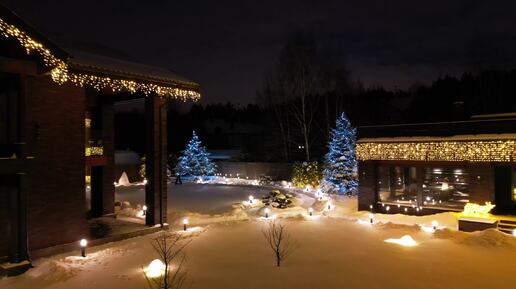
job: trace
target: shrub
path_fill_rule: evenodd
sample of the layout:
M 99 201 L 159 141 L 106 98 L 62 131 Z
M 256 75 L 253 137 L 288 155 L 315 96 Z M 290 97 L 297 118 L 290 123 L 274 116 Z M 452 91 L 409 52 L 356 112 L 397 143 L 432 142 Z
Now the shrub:
M 315 188 L 319 186 L 322 175 L 322 171 L 317 161 L 313 162 L 294 163 L 293 168 L 292 178 L 292 182 L 294 186 L 299 188 L 303 188 L 309 185 Z
M 262 201 L 266 206 L 270 205 L 273 207 L 282 209 L 286 208 L 291 207 L 293 206 L 292 197 L 294 197 L 290 194 L 286 193 L 286 194 L 282 193 L 278 190 L 273 190 L 266 196 L 262 197 Z

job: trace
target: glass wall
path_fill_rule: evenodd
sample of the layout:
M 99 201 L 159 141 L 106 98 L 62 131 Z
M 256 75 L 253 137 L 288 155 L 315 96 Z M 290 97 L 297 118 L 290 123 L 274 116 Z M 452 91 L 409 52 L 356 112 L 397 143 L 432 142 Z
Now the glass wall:
M 468 173 L 463 169 L 435 168 L 425 168 L 424 171 L 423 194 L 423 205 L 430 206 L 437 206 L 457 208 L 461 209 L 469 200 L 470 195 L 469 194 Z
M 377 188 L 378 200 L 385 203 L 395 203 L 403 205 L 411 205 L 429 207 L 435 207 L 454 208 L 461 209 L 469 201 L 468 174 L 466 170 L 459 168 L 449 168 L 427 167 L 423 168 L 396 166 L 380 166 L 378 169 Z
M 391 202 L 413 204 L 417 203 L 418 194 L 417 175 L 417 171 L 415 167 L 399 167 L 401 166 L 389 167 L 383 166 L 379 167 L 378 176 L 378 199 L 382 202 Z

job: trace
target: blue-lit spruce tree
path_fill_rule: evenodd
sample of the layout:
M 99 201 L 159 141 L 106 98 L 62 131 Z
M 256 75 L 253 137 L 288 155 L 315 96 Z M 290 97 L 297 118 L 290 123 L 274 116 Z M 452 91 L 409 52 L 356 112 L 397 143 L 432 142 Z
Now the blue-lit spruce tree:
M 176 175 L 183 176 L 187 175 L 192 176 L 209 176 L 214 174 L 216 169 L 215 165 L 209 158 L 209 154 L 206 149 L 202 144 L 194 130 L 191 140 L 187 144 L 185 150 L 183 150 L 181 155 L 178 160 L 175 170 Z
M 331 138 L 328 145 L 328 152 L 325 157 L 325 165 L 323 173 L 325 185 L 328 186 L 327 191 L 336 192 L 340 194 L 351 194 L 355 193 L 358 185 L 357 162 L 355 151 L 356 141 L 356 128 L 353 127 L 344 112 L 337 120 L 335 128 L 331 130 L 330 136 Z

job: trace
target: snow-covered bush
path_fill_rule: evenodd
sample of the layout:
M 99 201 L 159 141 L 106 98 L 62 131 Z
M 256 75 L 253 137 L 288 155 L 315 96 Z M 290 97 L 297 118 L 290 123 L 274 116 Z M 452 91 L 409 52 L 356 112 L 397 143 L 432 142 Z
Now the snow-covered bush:
M 306 186 L 310 186 L 314 188 L 319 186 L 322 176 L 322 172 L 318 162 L 315 161 L 313 162 L 293 163 L 292 176 L 292 182 L 295 187 L 301 188 L 305 188 Z
M 286 193 L 282 193 L 278 190 L 273 190 L 267 195 L 263 197 L 262 198 L 262 202 L 267 206 L 271 206 L 275 208 L 283 209 L 294 206 L 292 199 L 293 195 Z

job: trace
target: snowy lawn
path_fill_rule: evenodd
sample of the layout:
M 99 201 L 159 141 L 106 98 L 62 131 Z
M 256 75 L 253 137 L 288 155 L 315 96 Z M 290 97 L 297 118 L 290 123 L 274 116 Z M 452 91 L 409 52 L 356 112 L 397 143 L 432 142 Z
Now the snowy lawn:
M 283 210 L 271 209 L 270 216 L 287 226 L 287 230 L 296 244 L 296 249 L 280 268 L 276 267 L 273 256 L 262 234 L 269 221 L 264 219 L 264 209 L 259 203 L 249 204 L 244 201 L 252 193 L 258 198 L 270 190 L 266 188 L 216 185 L 186 184 L 182 186 L 171 186 L 169 193 L 169 208 L 182 211 L 170 214 L 171 230 L 181 230 L 180 217 L 187 217 L 190 221 L 187 237 L 192 241 L 186 251 L 189 288 L 209 289 L 254 288 L 282 289 L 287 288 L 355 288 L 359 289 L 378 288 L 413 289 L 452 288 L 483 289 L 487 288 L 516 289 L 516 237 L 493 230 L 475 233 L 456 232 L 456 216 L 451 213 L 419 217 L 414 216 L 374 214 L 374 224 L 369 224 L 369 212 L 356 212 L 356 199 L 347 197 L 328 200 L 316 201 L 308 194 L 298 194 L 294 207 Z M 0 288 L 20 289 L 31 288 L 93 288 L 97 289 L 128 288 L 147 288 L 141 268 L 157 257 L 150 244 L 154 234 L 88 249 L 88 258 L 82 259 L 77 252 L 36 260 L 35 267 L 22 276 L 0 279 Z M 417 246 L 407 247 L 384 241 L 388 239 L 398 239 L 408 234 L 417 242 Z M 118 192 L 119 196 L 123 196 L 136 203 L 137 187 L 130 187 L 133 191 Z M 430 224 L 434 219 L 439 222 L 438 230 L 434 233 Z M 307 210 L 311 206 L 315 215 L 309 218 Z
M 192 183 L 185 183 L 182 185 L 175 185 L 169 182 L 168 187 L 168 200 L 167 198 L 168 211 L 175 212 L 194 212 L 204 214 L 219 214 L 231 211 L 233 205 L 247 199 L 251 195 L 258 199 L 263 195 L 267 194 L 270 190 L 258 186 L 254 187 L 248 186 L 207 185 Z M 125 187 L 117 187 L 115 198 L 118 201 L 129 201 L 132 205 L 141 204 L 143 205 L 145 200 L 145 189 L 143 185 L 136 185 Z
M 500 242 L 473 241 L 465 243 L 453 233 L 443 239 L 407 225 L 368 225 L 346 220 L 338 220 L 324 217 L 317 220 L 283 219 L 292 237 L 297 243 L 297 248 L 280 269 L 275 267 L 273 257 L 263 238 L 261 230 L 267 225 L 264 221 L 246 221 L 214 224 L 205 228 L 204 232 L 192 236 L 192 242 L 188 247 L 186 268 L 191 288 L 210 289 L 252 288 L 355 288 L 359 289 L 376 288 L 469 288 L 488 288 L 513 289 L 516 282 L 516 238 L 506 235 L 507 239 L 494 238 Z M 157 257 L 148 242 L 153 236 L 144 236 L 112 244 L 108 244 L 89 250 L 89 256 L 84 261 L 81 257 L 62 255 L 36 261 L 35 268 L 21 276 L 0 280 L 0 288 L 93 288 L 97 289 L 126 288 L 146 288 L 141 268 Z M 420 245 L 413 247 L 405 247 L 384 242 L 387 238 L 398 238 L 409 233 Z M 482 233 L 474 240 L 482 240 L 486 233 Z

